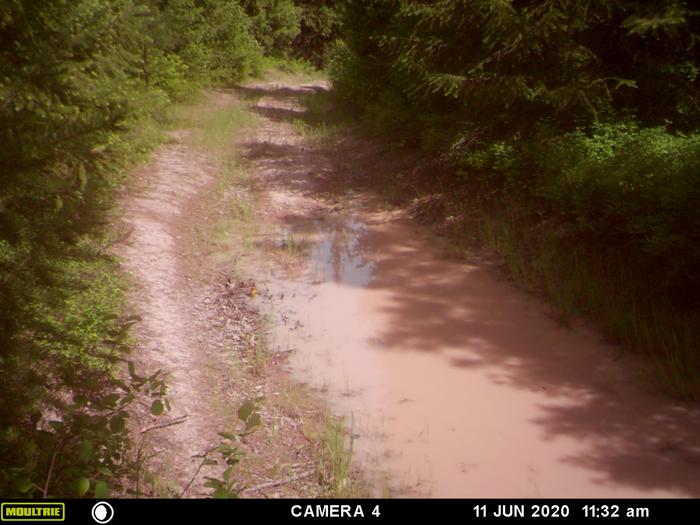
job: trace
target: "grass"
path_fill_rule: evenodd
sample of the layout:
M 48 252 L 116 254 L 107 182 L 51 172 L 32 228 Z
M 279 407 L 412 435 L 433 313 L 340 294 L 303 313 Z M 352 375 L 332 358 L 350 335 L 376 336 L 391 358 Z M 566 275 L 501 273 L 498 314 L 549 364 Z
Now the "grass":
M 344 421 L 338 418 L 302 385 L 288 380 L 282 383 L 279 390 L 279 404 L 289 414 L 293 416 L 301 413 L 314 414 L 301 420 L 302 431 L 307 440 L 314 443 L 314 461 L 322 493 L 318 496 L 337 498 L 367 497 L 369 492 L 361 473 L 353 468 L 353 453 L 352 428 L 348 429 Z
M 211 239 L 215 244 L 221 258 L 230 257 L 231 239 L 235 236 L 235 242 L 246 251 L 252 248 L 255 231 L 254 216 L 255 199 L 254 180 L 246 164 L 240 156 L 240 151 L 234 145 L 235 141 L 254 133 L 257 125 L 257 117 L 251 113 L 246 105 L 234 100 L 232 93 L 220 92 L 209 95 L 210 99 L 217 97 L 224 99 L 212 105 L 210 100 L 200 99 L 195 103 L 178 109 L 176 119 L 182 126 L 191 130 L 187 140 L 195 148 L 200 151 L 215 168 L 214 198 L 225 211 L 216 225 Z
M 267 369 L 270 359 L 270 354 L 267 345 L 263 339 L 262 334 L 258 333 L 253 335 L 258 336 L 253 340 L 252 340 L 250 345 L 252 350 L 249 361 L 252 374 L 257 377 L 260 377 L 264 375 Z
M 647 277 L 618 255 L 599 253 L 587 246 L 573 246 L 561 238 L 553 227 L 534 227 L 526 206 L 514 203 L 506 209 L 477 208 L 472 215 L 471 227 L 463 224 L 461 231 L 475 229 L 482 244 L 498 253 L 503 259 L 506 269 L 515 281 L 529 288 L 542 292 L 558 312 L 562 323 L 567 325 L 575 316 L 583 316 L 592 320 L 601 327 L 609 340 L 645 356 L 656 382 L 671 396 L 686 399 L 700 399 L 700 379 L 696 373 L 700 369 L 699 334 L 691 315 L 678 312 L 662 298 L 650 296 L 644 290 Z
M 325 89 L 319 89 L 301 95 L 300 102 L 305 109 L 302 118 L 294 120 L 293 124 L 297 132 L 314 141 L 321 141 L 336 138 L 350 128 L 356 133 L 360 132 L 361 128 L 354 125 L 353 115 L 342 105 L 337 104 L 331 93 Z
M 304 239 L 302 235 L 295 236 L 292 232 L 288 230 L 281 231 L 281 238 L 276 240 L 274 245 L 275 249 L 287 258 L 294 260 L 304 255 L 308 251 L 310 244 L 308 240 Z
M 231 152 L 231 148 L 234 141 L 242 133 L 247 133 L 254 129 L 256 124 L 256 118 L 243 104 L 233 103 L 228 99 L 234 95 L 224 92 L 215 92 L 209 95 L 210 98 L 220 97 L 224 99 L 219 103 L 212 104 L 210 100 L 198 99 L 196 103 L 179 107 L 175 112 L 175 122 L 184 127 L 194 131 L 190 139 L 191 143 L 208 152 L 214 151 L 219 158 L 217 160 L 227 162 L 231 160 L 226 153 Z
M 295 130 L 302 135 L 312 140 L 321 140 L 330 138 L 338 134 L 340 130 L 335 126 L 330 126 L 323 122 L 313 124 L 301 119 L 295 119 L 293 123 Z
M 147 487 L 147 491 L 142 491 L 142 494 L 137 494 L 136 497 L 139 497 L 145 494 L 149 497 L 160 498 L 175 498 L 179 496 L 181 489 L 178 485 L 171 480 L 169 473 L 170 469 L 168 467 L 164 467 L 160 473 L 153 473 L 151 472 L 146 474 L 144 483 Z
M 317 69 L 310 63 L 300 59 L 265 57 L 260 68 L 261 70 L 260 78 L 269 81 L 280 81 L 291 80 L 295 82 L 313 82 L 321 79 L 325 79 L 325 73 Z
M 344 422 L 327 410 L 322 421 L 322 425 L 320 431 L 319 448 L 317 452 L 317 460 L 322 481 L 327 491 L 326 497 L 339 498 L 354 498 L 366 496 L 366 488 L 353 469 L 352 465 L 353 455 L 352 425 L 348 431 Z

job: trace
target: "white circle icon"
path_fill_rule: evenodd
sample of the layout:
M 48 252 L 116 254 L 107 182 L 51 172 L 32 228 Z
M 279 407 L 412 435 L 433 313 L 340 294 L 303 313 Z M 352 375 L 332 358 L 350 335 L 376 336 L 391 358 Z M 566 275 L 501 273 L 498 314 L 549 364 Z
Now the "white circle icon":
M 94 521 L 100 524 L 104 524 L 109 523 L 112 519 L 114 515 L 114 511 L 111 505 L 107 502 L 102 501 L 97 503 L 93 506 L 91 514 Z

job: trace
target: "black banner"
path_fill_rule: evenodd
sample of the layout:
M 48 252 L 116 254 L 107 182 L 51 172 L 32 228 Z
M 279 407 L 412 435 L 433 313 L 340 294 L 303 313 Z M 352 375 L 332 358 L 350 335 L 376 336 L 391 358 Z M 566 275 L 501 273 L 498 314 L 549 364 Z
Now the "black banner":
M 672 523 L 698 522 L 700 518 L 700 500 L 688 499 L 621 500 L 601 499 L 402 499 L 330 500 L 221 500 L 112 499 L 103 501 L 91 500 L 62 500 L 38 501 L 0 500 L 2 507 L 1 522 L 34 523 L 58 522 L 68 524 L 101 524 L 192 523 L 199 525 L 214 523 L 260 522 L 264 523 L 338 521 L 361 521 L 367 523 L 441 523 L 548 522 L 607 522 Z

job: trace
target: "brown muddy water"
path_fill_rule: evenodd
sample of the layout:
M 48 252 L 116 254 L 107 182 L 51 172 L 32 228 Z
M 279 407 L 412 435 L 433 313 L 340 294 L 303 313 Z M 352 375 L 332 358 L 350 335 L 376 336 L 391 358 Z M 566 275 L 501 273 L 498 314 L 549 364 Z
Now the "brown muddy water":
M 264 280 L 277 309 L 274 338 L 279 350 L 294 349 L 289 364 L 295 376 L 323 393 L 337 413 L 346 416 L 352 432 L 354 453 L 364 470 L 373 474 L 376 491 L 446 497 L 588 497 L 693 496 L 700 495 L 700 452 L 697 414 L 670 406 L 641 391 L 641 378 L 632 376 L 624 360 L 591 332 L 560 327 L 537 300 L 498 278 L 495 270 L 446 260 L 434 254 L 436 247 L 422 239 L 400 213 L 356 211 L 334 219 L 301 224 L 281 234 L 281 246 L 305 242 L 308 260 L 303 272 L 271 271 Z
M 293 138 L 282 120 L 269 119 L 261 131 L 265 144 L 251 144 L 252 161 L 278 220 L 256 239 L 259 246 L 295 259 L 297 264 L 263 264 L 258 253 L 257 278 L 272 317 L 272 342 L 279 351 L 292 350 L 288 363 L 294 377 L 316 389 L 351 429 L 354 460 L 370 476 L 375 495 L 416 495 L 441 497 L 700 497 L 700 412 L 668 401 L 652 392 L 637 360 L 623 355 L 588 327 L 561 327 L 548 307 L 537 297 L 514 286 L 498 270 L 483 262 L 465 263 L 445 258 L 439 245 L 430 239 L 401 211 L 387 211 L 371 197 L 352 195 L 343 206 L 314 208 L 320 199 L 303 179 L 311 161 L 313 170 L 325 169 L 298 148 L 301 139 Z M 264 108 L 274 107 L 274 97 L 261 100 Z

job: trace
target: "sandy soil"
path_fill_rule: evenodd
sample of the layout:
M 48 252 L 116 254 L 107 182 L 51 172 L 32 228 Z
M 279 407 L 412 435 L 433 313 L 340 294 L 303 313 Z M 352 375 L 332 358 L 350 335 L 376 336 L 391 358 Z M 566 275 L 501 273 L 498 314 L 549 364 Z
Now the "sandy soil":
M 131 233 L 122 251 L 124 266 L 137 282 L 134 304 L 143 321 L 133 331 L 137 342 L 136 361 L 148 370 L 163 369 L 168 375 L 169 393 L 174 417 L 188 417 L 185 422 L 161 433 L 162 446 L 168 450 L 162 456 L 163 477 L 175 479 L 180 487 L 184 487 L 192 473 L 191 456 L 203 452 L 216 441 L 216 434 L 221 422 L 212 417 L 206 393 L 211 390 L 212 384 L 207 372 L 212 361 L 211 350 L 192 325 L 194 306 L 189 285 L 182 272 L 179 242 L 187 204 L 213 179 L 203 159 L 193 154 L 182 142 L 187 132 L 183 130 L 172 133 L 173 142 L 159 149 L 154 162 L 134 175 L 149 186 L 138 195 L 128 198 L 124 206 L 124 219 Z M 194 490 L 194 495 L 202 491 L 199 483 Z
M 208 475 L 219 479 L 226 465 L 205 466 L 197 471 L 202 458 L 193 458 L 223 442 L 218 433 L 243 430 L 236 416 L 238 407 L 248 399 L 267 398 L 258 405 L 264 421 L 259 431 L 241 440 L 245 458 L 236 470 L 237 484 L 243 497 L 313 497 L 321 494 L 314 456 L 315 443 L 300 420 L 318 417 L 318 409 L 280 373 L 280 360 L 272 356 L 251 355 L 251 344 L 259 335 L 261 319 L 249 300 L 256 283 L 242 279 L 231 268 L 231 260 L 222 265 L 214 238 L 231 199 L 246 198 L 242 188 L 229 187 L 222 197 L 215 189 L 219 154 L 200 149 L 189 136 L 197 130 L 181 129 L 170 132 L 170 140 L 157 151 L 152 162 L 132 174 L 133 188 L 122 197 L 122 229 L 127 233 L 117 253 L 134 282 L 130 306 L 142 319 L 132 332 L 136 343 L 133 358 L 141 371 L 152 373 L 160 369 L 166 374 L 171 411 L 161 418 L 151 416 L 146 402 L 135 415 L 134 438 L 141 457 L 146 458 L 139 489 L 140 495 L 200 497 L 212 494 L 204 484 Z M 241 102 L 230 93 L 210 92 L 200 112 L 213 111 Z M 292 412 L 281 397 L 291 391 L 299 402 Z M 231 152 L 248 135 L 229 137 Z M 215 451 L 209 457 L 218 459 Z

